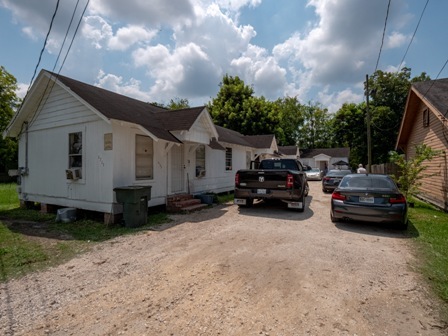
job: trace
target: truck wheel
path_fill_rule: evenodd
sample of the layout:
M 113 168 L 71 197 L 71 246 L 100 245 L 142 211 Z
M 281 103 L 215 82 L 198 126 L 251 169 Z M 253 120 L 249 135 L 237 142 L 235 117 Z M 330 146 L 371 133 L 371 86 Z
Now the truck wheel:
M 302 208 L 297 209 L 298 212 L 304 212 L 306 203 L 305 202 L 305 194 L 303 193 L 299 201 L 300 202 L 302 202 Z
M 306 182 L 305 189 L 305 197 L 307 197 L 309 193 L 309 187 L 308 182 Z

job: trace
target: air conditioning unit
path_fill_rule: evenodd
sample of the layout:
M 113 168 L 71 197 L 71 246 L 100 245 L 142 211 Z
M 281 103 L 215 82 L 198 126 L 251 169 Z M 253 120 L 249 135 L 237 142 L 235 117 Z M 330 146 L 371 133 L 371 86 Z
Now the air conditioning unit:
M 81 178 L 81 169 L 79 168 L 69 168 L 71 169 L 66 169 L 66 179 L 71 180 L 77 180 Z
M 204 177 L 206 174 L 206 170 L 200 170 L 198 173 L 198 177 Z

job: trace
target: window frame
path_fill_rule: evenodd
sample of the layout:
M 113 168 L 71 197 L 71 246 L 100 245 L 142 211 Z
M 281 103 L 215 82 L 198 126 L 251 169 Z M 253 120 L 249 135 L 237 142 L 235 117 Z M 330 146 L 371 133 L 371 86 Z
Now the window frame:
M 427 108 L 426 107 L 423 111 L 422 118 L 423 116 L 422 123 L 423 121 L 423 126 L 424 128 L 429 127 L 430 122 L 430 118 L 429 109 Z
M 233 153 L 232 148 L 228 147 L 226 147 L 225 154 L 225 170 L 228 171 L 232 171 L 233 157 Z
M 152 138 L 148 136 L 140 134 L 135 134 L 135 146 L 134 151 L 135 159 L 134 161 L 135 165 L 135 169 L 134 174 L 136 180 L 154 180 L 154 142 Z M 137 139 L 144 140 L 149 140 L 150 142 L 149 146 L 151 150 L 148 154 L 140 153 L 139 148 L 139 144 L 146 145 Z M 142 170 L 148 169 L 150 174 L 146 174 L 139 173 L 139 169 L 144 169 Z M 145 163 L 140 161 L 144 161 L 148 160 L 150 166 L 145 168 Z
M 82 179 L 83 177 L 84 157 L 83 149 L 84 147 L 84 139 L 82 131 L 72 132 L 68 133 L 68 161 L 67 165 L 68 169 L 79 169 L 79 177 L 75 178 L 75 180 Z
M 198 145 L 195 150 L 195 175 L 197 178 L 204 177 L 206 174 L 206 150 L 205 145 Z M 202 157 L 198 157 L 198 154 L 202 154 L 203 152 L 203 159 Z

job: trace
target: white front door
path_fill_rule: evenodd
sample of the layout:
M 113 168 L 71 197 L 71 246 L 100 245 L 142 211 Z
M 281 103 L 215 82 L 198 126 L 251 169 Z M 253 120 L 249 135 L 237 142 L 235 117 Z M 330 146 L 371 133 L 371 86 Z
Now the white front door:
M 185 180 L 184 176 L 185 172 L 184 159 L 184 149 L 183 145 L 178 146 L 176 145 L 171 148 L 171 193 L 180 193 L 185 191 Z

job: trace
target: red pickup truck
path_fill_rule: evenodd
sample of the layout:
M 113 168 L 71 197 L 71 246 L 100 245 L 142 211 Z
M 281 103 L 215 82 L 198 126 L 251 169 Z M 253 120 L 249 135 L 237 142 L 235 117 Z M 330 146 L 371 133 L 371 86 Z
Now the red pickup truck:
M 251 206 L 256 199 L 276 199 L 285 202 L 289 208 L 297 209 L 299 212 L 303 212 L 305 208 L 305 198 L 308 194 L 309 190 L 305 170 L 299 161 L 292 159 L 266 159 L 261 161 L 256 169 L 246 169 L 237 171 L 235 177 L 234 204 L 241 206 Z

